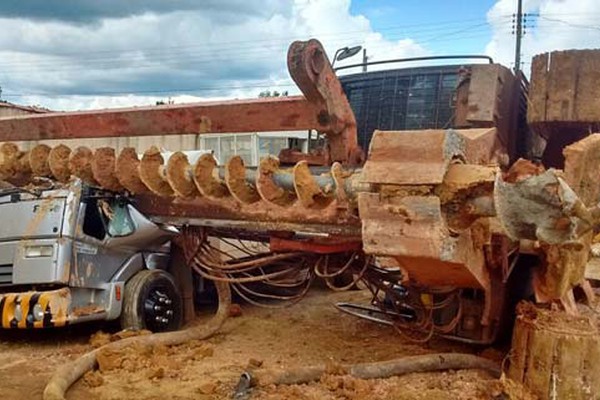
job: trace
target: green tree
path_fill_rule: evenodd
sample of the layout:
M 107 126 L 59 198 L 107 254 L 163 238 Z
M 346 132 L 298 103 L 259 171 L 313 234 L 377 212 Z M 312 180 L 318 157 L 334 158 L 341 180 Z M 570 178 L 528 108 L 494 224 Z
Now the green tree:
M 288 92 L 287 90 L 282 92 L 275 91 L 271 92 L 270 90 L 266 90 L 261 92 L 260 92 L 258 96 L 259 98 L 278 97 L 283 97 L 288 96 Z

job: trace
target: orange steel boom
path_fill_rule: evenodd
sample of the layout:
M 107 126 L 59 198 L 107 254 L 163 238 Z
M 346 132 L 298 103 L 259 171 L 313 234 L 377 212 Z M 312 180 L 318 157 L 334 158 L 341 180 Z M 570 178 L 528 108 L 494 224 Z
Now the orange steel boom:
M 313 39 L 306 42 L 294 42 L 289 49 L 288 66 L 290 74 L 306 97 L 300 96 L 156 106 L 74 112 L 51 113 L 0 120 L 0 137 L 5 141 L 113 137 L 122 136 L 138 136 L 270 131 L 302 130 L 314 129 L 329 136 L 323 164 L 338 161 L 348 165 L 362 162 L 362 153 L 357 144 L 355 119 L 347 99 L 320 43 Z M 293 160 L 298 161 L 297 154 Z
M 327 125 L 319 123 L 317 116 L 317 108 L 301 96 L 223 101 L 98 110 L 71 112 L 61 112 L 20 116 L 9 119 L 0 120 L 0 135 L 4 141 L 59 139 L 163 135 L 265 131 L 314 129 L 320 130 L 327 129 Z

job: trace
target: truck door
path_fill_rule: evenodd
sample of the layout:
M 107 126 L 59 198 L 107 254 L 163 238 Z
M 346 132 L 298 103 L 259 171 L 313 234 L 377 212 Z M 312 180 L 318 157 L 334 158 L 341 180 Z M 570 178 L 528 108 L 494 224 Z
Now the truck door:
M 120 206 L 111 200 L 92 198 L 88 198 L 81 204 L 79 216 L 79 227 L 74 246 L 74 266 L 72 270 L 70 284 L 73 286 L 95 288 L 104 288 L 105 285 L 127 259 L 135 254 L 134 250 L 122 247 L 115 247 L 110 245 L 112 239 L 133 234 L 135 227 L 129 215 L 126 205 Z

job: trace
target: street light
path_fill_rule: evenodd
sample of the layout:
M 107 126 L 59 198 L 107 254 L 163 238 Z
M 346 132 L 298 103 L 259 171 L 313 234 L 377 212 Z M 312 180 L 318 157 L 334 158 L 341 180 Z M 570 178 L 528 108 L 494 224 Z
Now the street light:
M 341 61 L 341 60 L 349 58 L 357 54 L 362 48 L 362 46 L 358 45 L 360 46 L 338 48 L 335 53 L 332 64 L 332 68 L 334 66 L 336 61 Z

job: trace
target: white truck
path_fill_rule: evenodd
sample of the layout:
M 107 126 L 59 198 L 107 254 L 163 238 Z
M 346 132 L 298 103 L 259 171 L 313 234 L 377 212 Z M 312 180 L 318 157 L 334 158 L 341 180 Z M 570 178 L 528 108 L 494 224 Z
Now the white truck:
M 170 240 L 177 232 L 177 228 L 155 224 L 143 215 L 123 196 L 85 185 L 78 179 L 67 185 L 56 187 L 49 181 L 45 187 L 33 190 L 16 187 L 0 188 L 0 305 L 1 327 L 6 329 L 17 328 L 21 329 L 54 327 L 94 320 L 114 320 L 119 318 L 123 328 L 148 329 L 154 331 L 174 330 L 180 327 L 182 320 L 182 299 L 174 279 L 167 271 L 170 260 Z

